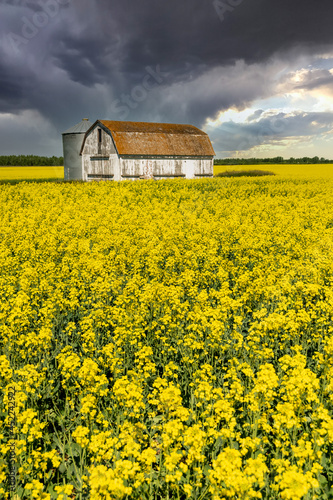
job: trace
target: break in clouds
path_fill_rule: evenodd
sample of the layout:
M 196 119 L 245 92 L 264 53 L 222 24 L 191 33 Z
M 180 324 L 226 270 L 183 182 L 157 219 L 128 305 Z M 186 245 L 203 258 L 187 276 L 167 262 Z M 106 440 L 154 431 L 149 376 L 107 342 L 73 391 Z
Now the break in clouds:
M 171 0 L 167 2 L 148 0 L 140 3 L 133 0 L 4 0 L 0 2 L 1 13 L 0 82 L 0 154 L 18 153 L 61 154 L 60 133 L 84 117 L 95 119 L 135 120 L 192 123 L 208 131 L 214 143 L 215 151 L 221 156 L 267 152 L 271 146 L 274 155 L 284 148 L 286 155 L 301 143 L 320 156 L 322 148 L 329 155 L 329 142 L 332 126 L 333 32 L 331 28 L 332 0 L 315 1 L 255 0 Z

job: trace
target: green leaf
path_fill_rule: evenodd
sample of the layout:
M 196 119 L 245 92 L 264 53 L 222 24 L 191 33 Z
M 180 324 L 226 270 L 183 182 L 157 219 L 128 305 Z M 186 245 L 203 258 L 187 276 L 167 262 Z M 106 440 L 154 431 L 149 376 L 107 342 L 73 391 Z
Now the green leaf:
M 59 469 L 58 469 L 60 473 L 64 473 L 67 469 L 66 463 L 64 462 L 62 462 L 59 467 Z

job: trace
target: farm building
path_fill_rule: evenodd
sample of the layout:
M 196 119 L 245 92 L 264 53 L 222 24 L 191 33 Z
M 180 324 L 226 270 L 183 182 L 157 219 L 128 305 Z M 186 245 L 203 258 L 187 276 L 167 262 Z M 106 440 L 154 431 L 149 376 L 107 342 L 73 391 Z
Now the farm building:
M 80 153 L 82 158 L 81 180 L 123 180 L 128 179 L 153 178 L 158 179 L 179 177 L 188 178 L 209 177 L 213 175 L 213 158 L 215 154 L 208 135 L 194 126 L 175 124 L 98 120 L 85 132 Z
M 62 135 L 63 139 L 64 165 L 64 180 L 82 180 L 82 160 L 80 153 L 85 134 L 93 124 L 87 119 L 83 119 L 82 121 L 64 132 Z

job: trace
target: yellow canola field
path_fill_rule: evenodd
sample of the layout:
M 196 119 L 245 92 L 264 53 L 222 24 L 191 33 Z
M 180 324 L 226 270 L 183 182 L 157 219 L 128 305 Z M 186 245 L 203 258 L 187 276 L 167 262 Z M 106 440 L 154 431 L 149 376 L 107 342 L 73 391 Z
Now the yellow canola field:
M 214 175 L 227 170 L 252 170 L 256 169 L 263 170 L 269 170 L 280 176 L 292 178 L 333 178 L 333 164 L 315 164 L 311 165 L 305 164 L 289 164 L 283 165 L 279 164 L 273 165 L 214 165 Z M 64 179 L 64 167 L 44 166 L 22 167 L 0 167 L 0 181 L 13 180 L 21 180 Z
M 196 499 L 327 499 L 332 497 L 333 398 L 333 180 L 272 178 L 145 181 L 140 182 L 68 184 L 57 183 L 0 185 L 0 288 L 1 292 L 0 381 L 0 498 L 9 498 L 11 488 L 18 499 Z
M 6 167 L 0 167 L 0 181 L 7 180 L 23 180 L 58 179 L 60 180 L 64 178 L 64 167 L 60 166 L 59 167 L 51 166 L 32 166 L 34 167 L 25 166 L 19 167 L 10 166 Z
M 263 170 L 273 172 L 279 177 L 299 179 L 314 178 L 328 178 L 333 179 L 333 164 L 265 164 L 261 165 L 214 165 L 214 176 L 221 172 L 229 171 L 252 170 Z

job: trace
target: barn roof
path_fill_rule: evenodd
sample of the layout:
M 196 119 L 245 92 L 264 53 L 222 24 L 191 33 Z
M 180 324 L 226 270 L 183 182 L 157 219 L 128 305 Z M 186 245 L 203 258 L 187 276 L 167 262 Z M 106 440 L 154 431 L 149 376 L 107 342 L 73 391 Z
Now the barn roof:
M 99 123 L 111 132 L 115 145 L 119 155 L 170 156 L 214 156 L 215 154 L 209 138 L 207 134 L 196 127 L 191 125 L 141 122 L 130 122 L 118 121 L 100 120 L 93 124 Z

